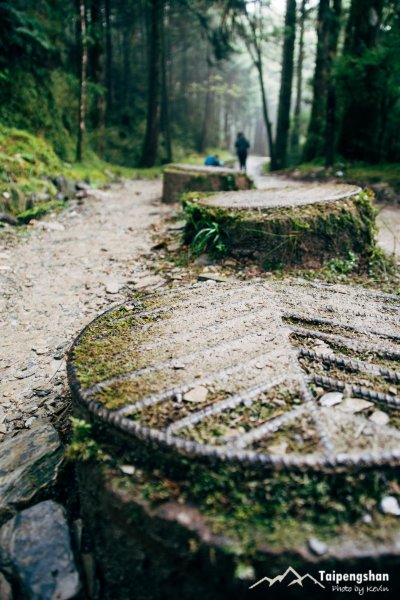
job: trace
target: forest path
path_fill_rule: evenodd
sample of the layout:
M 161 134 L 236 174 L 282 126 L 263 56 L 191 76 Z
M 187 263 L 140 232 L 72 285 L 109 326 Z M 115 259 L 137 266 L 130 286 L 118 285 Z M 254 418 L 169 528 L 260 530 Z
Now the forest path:
M 65 408 L 66 381 L 65 372 L 65 353 L 74 338 L 83 326 L 105 309 L 124 300 L 127 291 L 133 287 L 157 287 L 160 278 L 154 275 L 158 258 L 151 253 L 151 228 L 173 209 L 161 203 L 161 180 L 153 181 L 128 181 L 121 188 L 105 191 L 97 190 L 81 205 L 72 204 L 62 214 L 54 214 L 31 227 L 26 238 L 13 236 L 0 239 L 0 441 L 7 433 L 27 427 L 33 419 L 62 415 Z M 380 210 L 380 243 L 390 252 L 394 246 L 400 258 L 400 210 L 392 206 Z M 255 177 L 259 187 L 287 184 L 283 178 L 258 175 L 264 157 L 249 157 L 249 170 Z
M 32 418 L 42 418 L 61 413 L 65 408 L 65 353 L 73 339 L 88 322 L 108 307 L 123 301 L 125 292 L 137 282 L 154 275 L 151 262 L 151 226 L 157 224 L 170 209 L 160 203 L 161 181 L 127 181 L 122 188 L 105 191 L 97 190 L 81 205 L 72 204 L 62 214 L 55 214 L 35 224 L 25 239 L 7 238 L 0 239 L 0 327 L 1 331 L 0 356 L 0 440 L 6 433 L 28 426 Z
M 398 262 L 400 262 L 400 206 L 379 204 L 377 221 L 378 225 L 378 244 L 389 254 L 394 254 Z M 291 180 L 278 176 L 261 174 L 262 165 L 268 160 L 268 157 L 254 156 L 249 156 L 247 164 L 248 168 L 248 174 L 254 178 L 257 187 L 261 189 L 268 187 L 283 187 Z

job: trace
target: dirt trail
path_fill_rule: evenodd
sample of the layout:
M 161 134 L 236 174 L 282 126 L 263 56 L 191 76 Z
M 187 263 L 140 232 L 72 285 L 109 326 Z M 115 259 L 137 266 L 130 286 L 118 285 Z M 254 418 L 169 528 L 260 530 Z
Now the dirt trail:
M 108 307 L 123 301 L 128 291 L 134 287 L 156 288 L 161 283 L 154 274 L 158 258 L 151 253 L 151 230 L 172 208 L 160 203 L 161 181 L 127 181 L 122 188 L 95 192 L 80 206 L 73 202 L 62 214 L 55 214 L 29 228 L 30 233 L 23 239 L 12 236 L 0 239 L 0 440 L 8 433 L 30 426 L 34 419 L 62 415 L 66 405 L 65 353 L 77 333 L 93 318 Z M 400 211 L 393 207 L 381 209 L 380 223 L 388 222 L 390 226 L 380 229 L 379 241 L 391 252 L 394 247 L 400 256 L 400 228 Z M 286 185 L 283 179 L 273 177 L 260 177 L 259 170 L 264 159 L 260 157 L 249 157 L 249 172 L 256 176 L 258 187 Z
M 154 273 L 151 269 L 151 225 L 157 223 L 168 209 L 160 203 L 161 184 L 159 180 L 154 182 L 144 181 L 127 182 L 122 189 L 95 192 L 80 206 L 74 204 L 61 214 L 54 215 L 32 226 L 30 235 L 18 242 L 13 238 L 0 240 L 0 291 L 0 439 L 8 432 L 27 427 L 33 419 L 61 413 L 65 407 L 65 352 L 75 336 L 90 320 L 107 307 L 122 301 L 127 290 L 140 280 Z

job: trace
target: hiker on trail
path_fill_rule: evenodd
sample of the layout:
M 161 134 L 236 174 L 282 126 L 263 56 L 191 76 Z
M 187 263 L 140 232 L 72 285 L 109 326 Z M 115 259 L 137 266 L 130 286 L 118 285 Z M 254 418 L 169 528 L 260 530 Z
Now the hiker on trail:
M 204 163 L 206 167 L 207 166 L 222 166 L 223 163 L 219 160 L 219 156 L 217 155 L 208 155 L 205 159 Z
M 235 145 L 237 155 L 238 157 L 240 170 L 246 171 L 246 167 L 247 153 L 250 145 L 248 141 L 242 132 L 238 132 Z

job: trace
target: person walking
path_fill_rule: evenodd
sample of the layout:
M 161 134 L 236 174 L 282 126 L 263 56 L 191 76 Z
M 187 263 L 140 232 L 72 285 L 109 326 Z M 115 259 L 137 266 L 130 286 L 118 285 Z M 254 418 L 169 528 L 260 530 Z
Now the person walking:
M 236 152 L 238 157 L 240 170 L 244 170 L 246 173 L 246 165 L 248 149 L 250 148 L 250 144 L 241 131 L 237 135 L 235 144 Z

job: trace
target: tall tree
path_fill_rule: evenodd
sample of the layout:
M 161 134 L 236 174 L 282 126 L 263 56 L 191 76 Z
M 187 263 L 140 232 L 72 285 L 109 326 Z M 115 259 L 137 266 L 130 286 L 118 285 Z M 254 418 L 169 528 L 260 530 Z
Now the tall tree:
M 361 56 L 366 49 L 375 47 L 377 43 L 379 34 L 385 0 L 352 0 L 346 30 L 345 48 L 344 49 L 345 53 Z
M 341 128 L 338 145 L 339 152 L 347 158 L 371 161 L 380 161 L 382 149 L 379 144 L 384 126 L 385 113 L 383 109 L 388 93 L 387 84 L 391 67 L 386 58 L 385 53 L 379 51 L 379 41 L 383 11 L 385 0 L 352 0 L 346 34 L 344 54 L 341 63 L 339 82 L 341 90 L 342 110 Z
M 198 139 L 197 150 L 200 153 L 204 153 L 206 148 L 207 140 L 208 129 L 210 118 L 211 110 L 211 106 L 212 90 L 211 90 L 214 71 L 210 61 L 208 64 L 207 76 L 204 91 L 204 107 L 199 135 Z
M 146 129 L 145 136 L 140 164 L 143 167 L 150 167 L 154 166 L 157 156 L 160 122 L 160 76 L 162 45 L 161 34 L 161 21 L 163 17 L 163 0 L 149 0 L 150 24 L 148 43 L 149 64 L 148 69 L 148 93 L 147 108 Z
M 340 22 L 342 6 L 341 0 L 333 0 L 333 4 L 330 10 L 329 39 L 328 56 L 328 77 L 326 117 L 325 148 L 325 164 L 328 168 L 334 164 L 335 148 L 335 134 L 337 121 L 336 116 L 336 83 L 333 76 L 333 68 L 336 57 L 340 28 Z
M 306 143 L 304 149 L 304 159 L 307 161 L 324 154 L 325 144 L 326 104 L 328 80 L 328 62 L 329 40 L 329 0 L 320 0 L 319 4 L 317 20 L 317 48 L 315 68 L 313 82 L 313 96 L 311 113 Z
M 296 95 L 292 129 L 290 141 L 290 151 L 293 159 L 296 160 L 299 158 L 300 139 L 300 122 L 303 87 L 303 74 L 304 52 L 304 40 L 305 26 L 307 15 L 306 7 L 307 7 L 308 0 L 302 0 L 300 12 L 299 25 L 299 36 L 298 53 L 296 69 Z
M 87 66 L 88 58 L 87 38 L 86 31 L 86 13 L 84 0 L 79 0 L 79 19 L 80 27 L 81 49 L 80 83 L 79 107 L 78 130 L 76 153 L 76 161 L 82 162 L 85 129 L 86 107 Z
M 168 62 L 168 49 L 166 35 L 167 6 L 164 6 L 164 14 L 161 23 L 161 48 L 162 60 L 161 64 L 162 78 L 162 93 L 161 116 L 161 126 L 164 139 L 165 151 L 165 161 L 168 163 L 172 162 L 173 158 L 171 131 L 169 94 L 168 69 L 167 70 Z
M 296 0 L 287 0 L 286 9 L 284 37 L 281 78 L 278 111 L 277 128 L 275 144 L 274 161 L 271 160 L 271 170 L 283 169 L 286 165 L 286 161 L 290 116 L 291 97 L 293 76 L 294 55 L 296 28 Z
M 107 101 L 106 106 L 107 112 L 107 116 L 111 115 L 112 108 L 113 94 L 113 84 L 112 61 L 112 43 L 111 20 L 111 5 L 110 7 L 111 0 L 105 0 L 105 11 L 106 33 L 106 87 Z
M 248 9 L 247 2 L 244 0 L 243 11 L 245 22 L 244 26 L 239 26 L 239 30 L 247 48 L 258 75 L 261 95 L 263 116 L 267 134 L 271 165 L 275 163 L 275 147 L 273 138 L 272 125 L 269 115 L 268 103 L 267 98 L 264 80 L 263 55 L 263 42 L 265 41 L 264 20 L 264 4 L 262 0 L 256 0 L 253 4 L 251 13 Z
M 105 103 L 104 56 L 104 40 L 103 17 L 103 2 L 100 0 L 92 0 L 90 14 L 91 19 L 90 26 L 90 45 L 88 49 L 89 55 L 88 57 L 89 61 L 91 79 L 96 85 L 96 94 L 92 114 L 92 120 L 93 128 L 101 130 L 101 135 L 98 137 L 97 150 L 102 153 L 103 145 L 103 132 L 105 124 Z

